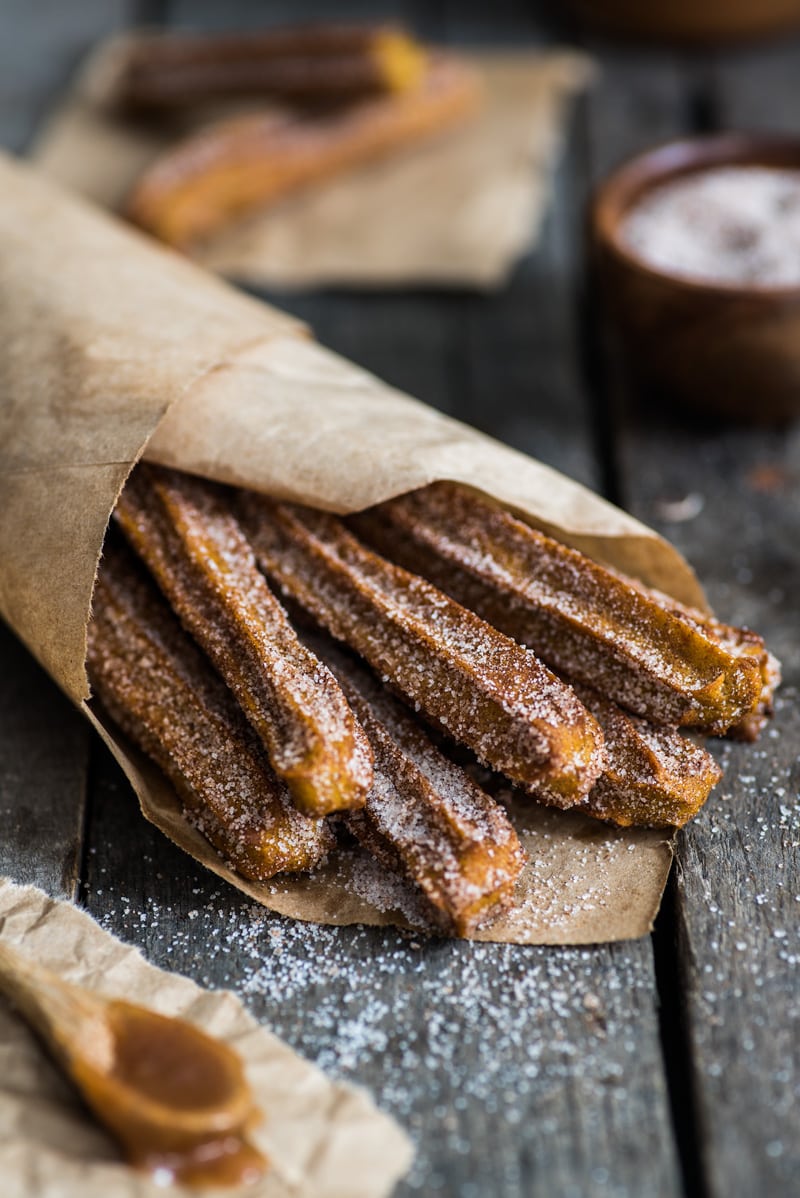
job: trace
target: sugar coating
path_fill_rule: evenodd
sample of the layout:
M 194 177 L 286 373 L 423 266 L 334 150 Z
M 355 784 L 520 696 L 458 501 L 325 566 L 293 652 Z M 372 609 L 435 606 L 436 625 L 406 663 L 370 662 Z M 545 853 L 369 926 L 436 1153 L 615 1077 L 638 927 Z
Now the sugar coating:
M 553 668 L 599 691 L 635 713 L 660 723 L 697 725 L 720 732 L 755 707 L 761 687 L 756 660 L 732 654 L 713 632 L 681 614 L 676 603 L 669 611 L 645 588 L 542 534 L 485 499 L 455 484 L 438 483 L 382 505 L 355 521 L 359 531 L 409 569 L 418 570 L 446 592 L 515 639 L 529 646 Z
M 88 667 L 93 689 L 113 719 L 162 769 L 181 795 L 187 817 L 239 873 L 261 882 L 283 870 L 309 870 L 316 865 L 332 845 L 331 833 L 322 821 L 307 818 L 293 809 L 285 786 L 273 773 L 262 749 L 224 684 L 185 634 L 160 596 L 118 548 L 107 547 L 97 584 L 89 636 Z
M 348 828 L 378 859 L 416 884 L 431 904 L 434 922 L 463 936 L 496 915 L 512 901 L 514 885 L 526 859 L 506 812 L 458 766 L 446 758 L 395 699 L 361 665 L 330 647 L 313 642 L 340 681 L 369 738 L 374 754 L 374 779 L 363 810 L 347 818 Z
M 129 481 L 118 504 L 117 519 L 130 542 L 149 567 L 177 615 L 225 679 L 264 745 L 274 769 L 285 779 L 301 808 L 315 815 L 361 804 L 372 775 L 369 748 L 333 676 L 298 639 L 283 609 L 270 590 L 222 489 L 200 479 L 142 464 Z
M 652 266 L 687 279 L 732 285 L 800 286 L 800 170 L 741 165 L 715 167 L 693 172 L 655 187 L 634 204 L 621 223 L 619 231 L 621 242 Z
M 250 495 L 244 499 L 244 523 L 263 569 L 291 598 L 309 611 L 333 636 L 351 646 L 414 707 L 511 779 L 568 806 L 582 801 L 602 768 L 602 734 L 575 695 L 528 651 L 494 629 L 425 581 L 390 563 L 364 547 L 335 516 Z
M 598 720 L 603 730 L 606 748 L 606 768 L 590 794 L 586 811 L 622 826 L 681 826 L 696 814 L 721 776 L 721 771 L 714 759 L 705 749 L 675 728 L 654 725 L 629 713 L 596 692 L 576 685 L 578 695 Z

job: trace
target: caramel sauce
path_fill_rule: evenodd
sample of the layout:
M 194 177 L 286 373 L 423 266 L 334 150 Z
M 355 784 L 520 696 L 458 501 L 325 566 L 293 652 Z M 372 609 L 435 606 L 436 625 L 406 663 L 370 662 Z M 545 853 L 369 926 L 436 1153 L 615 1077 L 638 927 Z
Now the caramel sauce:
M 150 1173 L 159 1183 L 173 1182 L 196 1186 L 232 1186 L 252 1183 L 263 1175 L 268 1161 L 248 1140 L 248 1133 L 262 1119 L 245 1078 L 241 1059 L 229 1047 L 182 1020 L 171 1019 L 124 1001 L 108 1003 L 108 1025 L 113 1037 L 113 1058 L 107 1071 L 83 1060 L 74 1060 L 72 1072 L 92 1109 L 120 1142 L 131 1165 Z
M 240 1061 L 223 1043 L 205 1036 L 189 1023 L 156 1016 L 149 1010 L 119 1002 L 109 1006 L 109 1021 L 115 1036 L 115 1056 L 111 1075 L 143 1096 L 156 1102 L 185 1111 L 224 1109 L 232 1102 L 237 1102 L 243 1079 Z
M 253 1184 L 262 1177 L 267 1167 L 266 1157 L 247 1140 L 238 1136 L 229 1136 L 224 1139 L 199 1142 L 193 1149 L 178 1153 L 147 1155 L 130 1155 L 129 1161 L 132 1166 L 148 1173 L 158 1184 L 178 1184 L 190 1187 L 233 1187 Z

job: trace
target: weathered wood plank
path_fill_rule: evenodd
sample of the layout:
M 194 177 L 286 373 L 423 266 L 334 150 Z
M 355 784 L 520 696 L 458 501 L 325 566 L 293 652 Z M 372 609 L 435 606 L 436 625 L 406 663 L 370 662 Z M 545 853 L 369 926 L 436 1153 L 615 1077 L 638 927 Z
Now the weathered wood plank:
M 573 141 L 558 173 L 554 196 L 538 248 L 519 263 L 508 285 L 493 296 L 463 298 L 463 315 L 456 324 L 461 339 L 451 355 L 451 385 L 457 395 L 457 416 L 594 488 L 601 486 L 602 473 L 596 457 L 588 399 L 580 381 L 574 307 L 575 284 L 582 227 L 578 198 L 583 165 L 579 145 Z
M 796 689 L 785 693 L 773 728 L 760 747 L 728 746 L 721 755 L 726 774 L 718 795 L 682 838 L 678 884 L 679 944 L 698 1113 L 703 1125 L 702 1151 L 711 1195 L 744 1198 L 757 1193 L 783 1198 L 796 1194 L 800 1152 L 800 1065 L 796 1048 L 800 1039 L 800 951 L 797 916 L 800 893 L 800 791 L 798 694 Z
M 0 623 L 0 657 L 4 665 L 0 673 L 0 823 L 4 831 L 0 841 L 0 873 L 22 883 L 33 883 L 60 897 L 74 898 L 80 864 L 86 792 L 89 730 L 82 718 L 6 626 Z
M 694 1080 L 705 1167 L 713 1195 L 789 1195 L 795 1192 L 800 1138 L 797 1097 L 800 1092 L 796 1045 L 800 1033 L 798 1004 L 797 897 L 800 892 L 798 765 L 800 738 L 795 691 L 786 691 L 777 720 L 758 746 L 728 745 L 721 751 L 726 777 L 700 818 L 680 837 L 677 905 L 680 936 L 680 980 L 695 1071 Z M 621 456 L 627 465 L 626 490 L 633 511 L 657 524 L 699 568 L 713 603 L 723 616 L 760 629 L 783 660 L 787 679 L 795 685 L 800 678 L 795 600 L 800 574 L 795 522 L 800 503 L 797 480 L 798 437 L 739 433 L 704 436 L 653 421 L 631 435 Z M 677 526 L 658 518 L 671 502 L 695 494 L 704 505 L 697 518 Z M 783 479 L 775 494 L 758 489 L 772 478 Z
M 797 975 L 797 896 L 800 891 L 798 765 L 800 735 L 795 692 L 786 691 L 776 723 L 757 746 L 727 745 L 718 749 L 727 773 L 717 795 L 681 838 L 676 899 L 678 950 L 675 965 L 685 1018 L 686 1043 L 676 1049 L 690 1052 L 692 1090 L 683 1096 L 696 1127 L 705 1191 L 718 1198 L 766 1193 L 780 1198 L 795 1193 L 800 1146 Z M 617 432 L 623 491 L 632 510 L 667 534 L 697 567 L 721 616 L 759 628 L 783 660 L 788 680 L 796 684 L 800 671 L 795 595 L 800 576 L 796 521 L 800 505 L 800 438 L 795 432 L 725 429 L 643 404 Z M 782 124 L 785 106 L 776 66 L 787 63 L 787 49 L 741 59 L 740 55 L 714 67 L 714 75 L 726 85 L 700 105 L 706 113 L 720 113 L 725 124 Z M 652 124 L 642 123 L 639 105 L 630 102 L 635 84 L 648 72 L 645 57 L 637 56 L 632 83 L 625 68 L 606 73 L 605 92 L 593 102 L 592 149 L 598 170 L 651 139 Z M 681 133 L 659 123 L 658 136 Z
M 725 802 L 713 805 L 685 838 L 684 867 L 680 881 L 681 945 L 687 968 L 687 1000 L 701 1114 L 707 1126 L 706 1163 L 713 1194 L 794 1194 L 800 1158 L 800 1068 L 796 1048 L 800 1035 L 797 921 L 800 868 L 797 833 L 800 826 L 800 729 L 796 690 L 785 691 L 776 722 L 754 754 L 740 745 L 727 748 Z M 800 642 L 795 598 L 800 577 L 797 531 L 800 508 L 800 435 L 795 431 L 732 430 L 717 438 L 715 486 L 707 489 L 708 525 L 718 532 L 710 549 L 701 525 L 685 530 L 692 549 L 715 562 L 712 599 L 764 633 L 783 662 L 786 680 L 795 688 L 800 680 Z M 718 58 L 714 66 L 715 108 L 722 127 L 782 129 L 796 133 L 800 102 L 800 42 L 795 39 Z M 727 565 L 732 582 L 719 577 Z M 697 448 L 707 457 L 705 438 Z M 724 918 L 714 918 L 716 904 Z
M 443 310 L 441 296 L 429 291 L 404 290 L 392 292 L 329 289 L 310 293 L 264 291 L 259 293 L 262 297 L 307 321 L 321 343 L 379 375 L 389 383 L 451 413 L 453 408 L 447 385 L 449 360 L 456 335 L 456 312 L 446 305 Z
M 196 4 L 191 0 L 170 0 L 166 6 L 169 24 L 173 26 L 194 27 L 198 29 L 245 29 L 290 22 L 311 21 L 372 22 L 379 19 L 383 12 L 394 10 L 402 15 L 403 5 L 390 5 L 375 3 L 370 0 L 344 0 L 333 8 L 328 0 L 305 0 L 295 4 L 288 0 L 281 0 L 268 6 L 243 2 L 221 5 L 202 1 Z
M 78 5 L 61 3 L 57 0 L 41 0 L 34 6 L 24 0 L 4 0 L 0 17 L 2 32 L 0 39 L 0 145 L 20 153 L 38 122 L 64 85 L 77 63 L 97 37 L 110 34 L 124 25 L 129 5 L 123 0 L 84 0 Z
M 798 84 L 798 67 L 800 63 L 800 40 L 797 35 L 783 37 L 773 42 L 717 56 L 712 64 L 717 116 L 721 127 L 732 128 L 782 130 L 796 135 L 800 121 L 800 88 Z
M 439 33 L 448 43 L 474 47 L 543 44 L 551 40 L 549 25 L 551 18 L 550 5 L 532 0 L 528 3 L 521 3 L 517 0 L 495 0 L 491 14 L 487 14 L 486 5 L 478 0 L 440 0 L 439 9 Z M 434 36 L 433 30 L 428 36 Z
M 599 63 L 599 75 L 589 94 L 586 110 L 588 157 L 592 182 L 596 181 L 623 159 L 646 148 L 656 141 L 679 135 L 687 129 L 690 120 L 689 77 L 673 54 L 659 50 L 648 51 L 605 44 L 590 44 L 590 49 Z

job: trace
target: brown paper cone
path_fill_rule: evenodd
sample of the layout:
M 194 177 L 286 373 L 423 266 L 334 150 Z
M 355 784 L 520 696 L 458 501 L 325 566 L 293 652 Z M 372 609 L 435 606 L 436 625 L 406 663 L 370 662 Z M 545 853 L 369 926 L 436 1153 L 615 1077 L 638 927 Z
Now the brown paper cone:
M 695 576 L 676 550 L 646 527 L 568 478 L 389 388 L 372 376 L 316 345 L 298 323 L 241 294 L 43 180 L 28 169 L 3 156 L 0 160 L 0 316 L 7 346 L 0 357 L 2 424 L 0 448 L 0 612 L 74 701 L 86 708 L 85 639 L 93 582 L 108 520 L 125 478 L 141 453 L 164 464 L 336 511 L 352 511 L 441 478 L 464 482 L 496 497 L 559 538 L 690 603 L 704 603 Z M 582 817 L 542 811 L 530 804 L 517 819 L 531 858 L 512 913 L 482 934 L 485 939 L 532 943 L 582 943 L 640 936 L 650 929 L 671 861 L 671 846 L 662 832 L 612 830 Z M 367 879 L 360 897 L 343 886 L 342 860 L 310 879 L 287 878 L 259 887 L 237 878 L 183 819 L 175 796 L 162 777 L 107 728 L 106 737 L 139 795 L 145 815 L 201 862 L 268 907 L 299 918 L 335 923 L 395 921 L 398 912 L 377 909 Z

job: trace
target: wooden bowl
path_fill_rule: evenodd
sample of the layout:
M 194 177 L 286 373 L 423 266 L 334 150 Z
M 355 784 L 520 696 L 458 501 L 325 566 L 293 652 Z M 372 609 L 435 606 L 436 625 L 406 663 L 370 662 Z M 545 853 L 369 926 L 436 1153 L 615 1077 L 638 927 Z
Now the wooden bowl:
M 586 23 L 613 34 L 627 38 L 684 43 L 708 43 L 770 36 L 800 25 L 800 0 L 572 0 L 577 12 Z
M 715 166 L 752 165 L 800 169 L 800 137 L 731 133 L 669 142 L 629 160 L 613 172 L 598 188 L 589 207 L 590 266 L 592 281 L 616 350 L 637 382 L 696 409 L 706 409 L 741 420 L 763 423 L 785 422 L 800 413 L 800 286 L 773 286 L 694 281 L 649 264 L 621 240 L 620 227 L 625 214 L 647 192 L 669 180 Z

